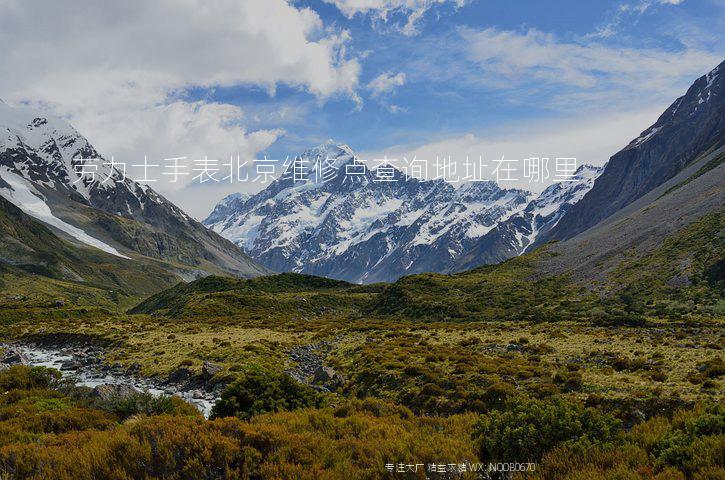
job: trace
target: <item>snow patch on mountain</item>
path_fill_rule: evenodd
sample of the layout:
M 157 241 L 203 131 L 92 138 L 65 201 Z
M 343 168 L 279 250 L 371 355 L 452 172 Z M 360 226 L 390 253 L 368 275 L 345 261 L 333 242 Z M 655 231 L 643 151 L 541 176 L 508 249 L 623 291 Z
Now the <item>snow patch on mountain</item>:
M 534 240 L 537 231 L 558 220 L 555 211 L 563 204 L 577 201 L 591 185 L 577 187 L 578 182 L 547 189 L 547 196 L 535 196 L 526 190 L 502 188 L 493 181 L 473 182 L 456 187 L 441 180 L 421 181 L 407 177 L 396 168 L 393 182 L 378 182 L 374 171 L 369 170 L 356 182 L 346 175 L 346 168 L 354 162 L 354 153 L 348 146 L 329 141 L 296 157 L 306 162 L 311 173 L 326 169 L 328 174 L 324 179 L 311 175 L 307 182 L 294 182 L 289 170 L 262 191 L 250 197 L 236 195 L 225 197 L 203 223 L 240 246 L 253 257 L 271 269 L 323 275 L 355 282 L 389 281 L 409 273 L 445 270 L 498 226 L 523 215 L 530 226 L 518 234 L 520 239 L 514 251 L 517 255 Z M 579 170 L 582 181 L 589 170 Z
M 39 192 L 23 178 L 10 171 L 7 167 L 0 167 L 0 178 L 10 186 L 0 189 L 0 194 L 27 214 L 41 221 L 46 224 L 56 228 L 85 244 L 124 259 L 131 259 L 120 253 L 113 247 L 89 235 L 82 230 L 69 224 L 54 216 Z

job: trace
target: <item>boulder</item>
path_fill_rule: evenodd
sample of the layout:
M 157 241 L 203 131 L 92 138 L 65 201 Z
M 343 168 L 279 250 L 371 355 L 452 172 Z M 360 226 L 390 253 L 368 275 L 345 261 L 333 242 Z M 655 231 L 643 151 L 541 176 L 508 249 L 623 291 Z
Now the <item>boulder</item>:
M 29 364 L 27 360 L 20 350 L 12 348 L 6 350 L 0 360 L 0 363 L 7 365 L 25 365 Z
M 113 399 L 126 398 L 140 392 L 138 390 L 131 386 L 123 384 L 102 384 L 93 388 L 91 392 L 91 397 L 106 401 Z
M 320 385 L 332 391 L 333 391 L 340 387 L 344 382 L 343 377 L 333 369 L 331 367 L 321 366 L 314 371 L 312 383 L 315 385 Z
M 63 371 L 76 370 L 80 370 L 83 366 L 81 362 L 73 359 L 74 360 L 68 360 L 61 363 L 60 370 Z
M 224 369 L 221 366 L 205 361 L 202 367 L 202 374 L 204 378 L 209 379 Z
M 179 367 L 170 373 L 168 377 L 168 383 L 182 383 L 188 381 L 192 376 L 192 372 L 189 368 L 185 367 Z

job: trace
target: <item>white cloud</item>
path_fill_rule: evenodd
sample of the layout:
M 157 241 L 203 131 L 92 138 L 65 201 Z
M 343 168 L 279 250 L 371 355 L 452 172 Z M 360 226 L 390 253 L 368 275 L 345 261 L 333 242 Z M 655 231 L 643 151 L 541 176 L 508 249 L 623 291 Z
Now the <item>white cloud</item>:
M 685 0 L 640 0 L 636 3 L 620 3 L 615 10 L 610 14 L 607 22 L 600 26 L 593 32 L 587 35 L 586 38 L 610 38 L 617 34 L 620 28 L 621 24 L 632 17 L 636 18 L 648 11 L 651 7 L 661 5 L 670 5 L 674 6 L 679 5 Z
M 325 29 L 319 16 L 310 9 L 298 9 L 284 0 L 223 0 L 211 4 L 198 0 L 177 1 L 165 0 L 150 2 L 138 0 L 108 4 L 86 0 L 61 4 L 50 0 L 29 2 L 6 0 L 0 7 L 0 36 L 4 47 L 0 55 L 8 72 L 2 79 L 4 89 L 27 91 L 34 94 L 59 93 L 56 79 L 73 77 L 86 87 L 90 80 L 106 80 L 109 88 L 125 84 L 131 87 L 170 89 L 192 86 L 224 86 L 242 84 L 265 85 L 272 89 L 279 82 L 302 87 L 319 96 L 351 92 L 356 85 L 360 66 L 356 59 L 346 59 L 344 47 L 350 36 L 346 31 L 333 32 Z M 90 94 L 97 93 L 101 86 L 92 83 Z
M 381 95 L 393 92 L 396 88 L 405 84 L 406 78 L 405 73 L 401 72 L 394 75 L 392 72 L 384 72 L 368 83 L 367 88 L 373 97 L 380 97 Z
M 104 155 L 135 157 L 145 155 L 251 155 L 273 143 L 281 130 L 246 131 L 244 113 L 236 106 L 188 100 L 183 93 L 189 89 L 257 85 L 273 93 L 278 84 L 285 84 L 311 93 L 321 100 L 340 95 L 359 101 L 356 91 L 361 67 L 357 59 L 348 57 L 345 46 L 351 38 L 346 31 L 326 28 L 318 15 L 308 8 L 299 8 L 284 0 L 221 0 L 211 3 L 200 0 L 99 2 L 82 0 L 68 2 L 1 0 L 0 11 L 0 61 L 4 73 L 0 78 L 0 96 L 12 103 L 28 103 L 69 119 Z M 187 209 L 193 201 L 180 202 Z
M 579 102 L 583 99 L 618 100 L 627 99 L 634 101 L 644 93 L 649 100 L 655 96 L 672 99 L 681 93 L 680 89 L 719 63 L 721 59 L 718 55 L 694 49 L 687 49 L 675 52 L 661 49 L 640 49 L 611 46 L 591 40 L 580 42 L 567 42 L 559 40 L 556 36 L 533 29 L 521 32 L 500 30 L 490 28 L 479 31 L 467 29 L 460 30 L 467 45 L 469 59 L 480 66 L 480 80 L 508 88 L 525 84 L 530 87 L 528 91 L 535 93 L 545 87 L 562 86 L 562 91 L 551 95 L 558 103 Z
M 403 165 L 402 158 L 427 160 L 429 177 L 435 173 L 434 168 L 436 157 L 450 157 L 456 166 L 456 175 L 461 176 L 465 174 L 464 162 L 467 155 L 471 162 L 478 162 L 481 155 L 488 167 L 483 178 L 493 179 L 493 169 L 496 165 L 493 160 L 502 158 L 516 160 L 519 172 L 511 178 L 519 177 L 519 182 L 501 182 L 501 187 L 522 188 L 533 191 L 542 191 L 547 184 L 529 182 L 521 177 L 522 159 L 532 157 L 549 157 L 552 176 L 555 157 L 575 157 L 578 165 L 585 163 L 600 166 L 655 121 L 667 105 L 663 104 L 646 110 L 606 113 L 597 117 L 581 116 L 553 120 L 501 125 L 494 131 L 468 133 L 421 144 L 391 147 L 383 151 L 361 153 L 362 158 L 379 158 L 400 159 L 399 167 Z
M 456 7 L 461 7 L 466 4 L 470 0 L 323 0 L 326 2 L 334 5 L 345 15 L 349 18 L 353 17 L 357 14 L 370 15 L 375 19 L 386 23 L 392 15 L 400 14 L 406 17 L 406 22 L 402 27 L 402 32 L 407 35 L 413 35 L 417 33 L 417 22 L 422 18 L 424 14 L 436 4 L 450 4 Z

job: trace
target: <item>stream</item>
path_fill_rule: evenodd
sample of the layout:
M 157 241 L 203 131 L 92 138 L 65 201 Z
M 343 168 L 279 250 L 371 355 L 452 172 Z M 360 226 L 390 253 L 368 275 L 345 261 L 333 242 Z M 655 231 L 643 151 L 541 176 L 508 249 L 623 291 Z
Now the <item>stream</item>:
M 118 368 L 111 368 L 100 363 L 84 361 L 82 357 L 73 353 L 73 348 L 57 348 L 45 346 L 22 344 L 4 345 L 0 343 L 0 347 L 10 348 L 21 353 L 29 366 L 42 366 L 59 370 L 63 376 L 71 378 L 77 386 L 94 387 L 105 384 L 124 385 L 133 387 L 140 391 L 146 391 L 156 396 L 167 395 L 175 395 L 194 405 L 207 419 L 216 400 L 215 396 L 209 392 L 199 389 L 178 389 L 172 386 L 165 386 L 151 379 L 134 376 Z

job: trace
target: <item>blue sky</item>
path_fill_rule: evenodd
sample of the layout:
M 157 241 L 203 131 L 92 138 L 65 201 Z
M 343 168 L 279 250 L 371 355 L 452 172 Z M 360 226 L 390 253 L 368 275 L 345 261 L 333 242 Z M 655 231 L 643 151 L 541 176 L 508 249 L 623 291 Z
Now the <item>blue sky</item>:
M 10 104 L 32 105 L 69 120 L 104 155 L 131 164 L 143 158 L 226 158 L 234 154 L 251 160 L 266 155 L 282 159 L 331 138 L 346 143 L 364 157 L 416 155 L 431 158 L 438 155 L 522 158 L 529 156 L 574 156 L 582 163 L 601 164 L 656 120 L 657 116 L 696 79 L 720 63 L 724 56 L 725 0 L 516 1 L 472 0 L 218 0 L 97 2 L 89 0 L 52 1 L 0 0 L 0 61 L 8 72 L 0 78 L 0 97 Z M 261 185 L 195 185 L 185 182 L 172 185 L 158 183 L 153 186 L 199 219 L 221 198 L 235 191 L 256 191 Z
M 610 49 L 631 49 L 636 52 L 651 50 L 676 53 L 696 48 L 716 55 L 723 43 L 723 3 L 709 1 L 672 3 L 666 2 L 587 2 L 571 1 L 472 1 L 460 7 L 448 3 L 432 6 L 416 24 L 417 33 L 405 35 L 401 30 L 407 20 L 407 12 L 393 12 L 387 22 L 359 13 L 349 18 L 333 5 L 319 1 L 298 2 L 317 12 L 326 24 L 349 30 L 351 39 L 347 47 L 350 56 L 364 56 L 360 80 L 361 106 L 347 96 L 327 99 L 322 102 L 302 89 L 281 85 L 272 97 L 264 88 L 239 86 L 195 93 L 209 100 L 238 104 L 248 112 L 258 112 L 257 128 L 284 128 L 286 133 L 266 151 L 272 156 L 282 157 L 331 138 L 350 144 L 357 151 L 382 151 L 394 145 L 417 145 L 436 139 L 474 132 L 482 132 L 517 123 L 577 116 L 582 109 L 593 111 L 646 108 L 675 100 L 673 94 L 687 87 L 695 78 L 688 72 L 674 79 L 664 88 L 658 83 L 633 97 L 629 85 L 610 85 L 607 65 L 592 65 L 591 75 L 603 85 L 581 85 L 530 76 L 530 69 L 499 74 L 495 62 L 489 69 L 468 58 L 465 32 L 494 29 L 498 32 L 513 32 L 521 36 L 533 31 L 555 37 L 555 44 L 588 48 L 598 44 Z M 405 74 L 405 83 L 377 96 L 365 88 L 376 76 Z M 587 105 L 573 105 L 577 94 L 596 94 Z M 558 98 L 573 96 L 571 102 Z

